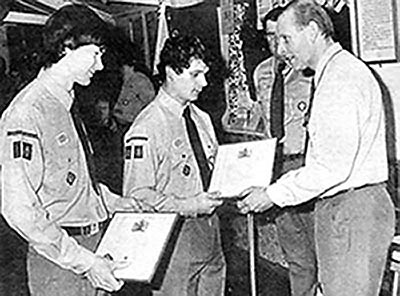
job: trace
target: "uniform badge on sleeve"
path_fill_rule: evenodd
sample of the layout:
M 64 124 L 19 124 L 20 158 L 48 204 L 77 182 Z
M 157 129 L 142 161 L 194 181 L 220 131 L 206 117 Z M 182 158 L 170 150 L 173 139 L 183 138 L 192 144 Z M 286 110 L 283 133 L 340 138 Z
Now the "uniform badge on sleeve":
M 143 145 L 134 145 L 134 159 L 142 159 L 143 157 Z
M 33 148 L 32 144 L 24 142 L 22 142 L 23 146 L 23 153 L 22 157 L 25 159 L 30 160 L 32 159 L 32 148 Z
M 13 158 L 20 158 L 22 154 L 21 151 L 21 141 L 14 141 L 12 145 L 13 145 Z
M 125 149 L 125 159 L 129 159 L 127 160 L 131 159 L 132 153 L 132 146 L 126 146 Z
M 124 158 L 128 159 L 127 156 L 130 155 L 129 156 L 129 160 L 132 156 L 132 152 L 133 154 L 133 159 L 143 159 L 145 155 L 144 154 L 144 145 L 147 145 L 148 138 L 147 136 L 139 135 L 134 135 L 126 140 L 125 143 L 128 144 L 133 141 L 133 146 L 125 146 L 130 149 L 130 150 L 128 155 L 126 153 Z
M 33 149 L 33 148 L 32 144 L 27 142 L 21 141 L 14 141 L 12 145 L 13 147 L 13 157 L 14 159 L 21 158 L 22 156 L 23 159 L 30 160 L 32 159 Z

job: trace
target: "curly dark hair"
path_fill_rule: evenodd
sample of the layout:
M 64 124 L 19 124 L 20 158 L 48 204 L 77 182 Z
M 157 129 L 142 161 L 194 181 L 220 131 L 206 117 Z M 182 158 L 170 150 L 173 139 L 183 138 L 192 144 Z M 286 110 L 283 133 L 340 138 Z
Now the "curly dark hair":
M 95 12 L 85 5 L 75 4 L 70 5 L 66 5 L 55 12 L 46 22 L 43 33 L 43 41 L 44 49 L 41 55 L 41 62 L 44 67 L 48 67 L 57 62 L 63 57 L 65 48 L 75 49 L 83 45 L 94 44 L 103 47 L 106 45 L 106 39 L 109 30 L 108 26 Z
M 159 73 L 159 77 L 162 82 L 164 82 L 166 78 L 166 67 L 168 66 L 172 68 L 177 74 L 181 74 L 184 68 L 190 68 L 190 61 L 194 58 L 204 60 L 205 56 L 205 50 L 204 46 L 201 41 L 197 36 L 189 35 L 181 35 L 175 32 L 170 38 L 165 41 L 163 48 L 160 55 L 160 61 L 157 67 Z
M 265 31 L 267 26 L 266 24 L 268 20 L 275 22 L 277 22 L 277 21 L 279 17 L 283 12 L 285 9 L 284 7 L 278 6 L 269 11 L 262 19 L 263 30 L 264 29 Z

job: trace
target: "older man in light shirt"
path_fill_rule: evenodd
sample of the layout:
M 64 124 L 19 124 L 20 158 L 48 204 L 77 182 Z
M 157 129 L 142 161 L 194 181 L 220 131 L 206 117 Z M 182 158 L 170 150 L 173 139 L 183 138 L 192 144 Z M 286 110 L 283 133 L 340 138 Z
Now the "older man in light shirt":
M 315 70 L 315 90 L 307 129 L 309 136 L 305 166 L 284 175 L 271 186 L 263 188 L 250 188 L 241 193 L 246 198 L 237 204 L 243 213 L 264 211 L 275 204 L 281 207 L 298 205 L 316 198 L 315 221 L 315 230 L 319 280 L 322 293 L 327 296 L 348 295 L 357 296 L 378 295 L 386 260 L 387 251 L 394 233 L 394 208 L 385 184 L 388 178 L 384 114 L 381 92 L 378 83 L 366 65 L 346 51 L 332 40 L 333 30 L 331 21 L 321 6 L 310 0 L 294 0 L 278 19 L 279 51 L 294 68 L 299 70 L 309 67 Z

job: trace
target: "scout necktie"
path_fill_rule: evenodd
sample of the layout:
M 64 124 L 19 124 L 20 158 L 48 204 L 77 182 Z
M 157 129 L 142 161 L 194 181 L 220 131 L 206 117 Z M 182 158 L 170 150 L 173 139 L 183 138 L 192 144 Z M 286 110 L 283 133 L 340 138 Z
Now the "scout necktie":
M 195 155 L 196 160 L 199 167 L 204 191 L 207 191 L 210 183 L 211 173 L 208 163 L 199 135 L 197 128 L 190 114 L 190 108 L 186 107 L 183 113 L 183 116 L 185 120 L 187 131 L 189 138 L 191 146 Z
M 270 105 L 270 129 L 272 137 L 276 137 L 279 142 L 284 136 L 284 77 L 282 72 L 286 65 L 280 61 L 276 68 L 274 81 L 272 87 Z
M 278 62 L 275 72 L 275 76 L 274 81 L 272 87 L 270 103 L 270 128 L 271 136 L 277 138 L 277 144 L 274 162 L 273 170 L 273 174 L 272 181 L 275 181 L 281 174 L 283 166 L 283 144 L 278 142 L 284 137 L 284 102 L 285 104 L 284 95 L 284 77 L 282 72 L 286 65 L 282 62 Z
M 306 136 L 304 150 L 304 155 L 306 155 L 308 147 L 309 141 L 309 135 L 308 126 L 307 128 L 310 118 L 311 114 L 311 110 L 313 102 L 315 90 L 315 84 L 314 77 L 311 82 L 311 86 L 310 95 L 309 105 L 307 110 L 304 116 L 304 121 L 303 125 L 306 129 Z
M 90 178 L 95 192 L 99 195 L 100 191 L 96 176 L 95 175 L 95 165 L 93 157 L 93 150 L 91 145 L 82 119 L 79 114 L 79 112 L 75 105 L 71 110 L 72 119 L 73 119 L 75 127 L 79 137 L 82 144 L 85 155 Z

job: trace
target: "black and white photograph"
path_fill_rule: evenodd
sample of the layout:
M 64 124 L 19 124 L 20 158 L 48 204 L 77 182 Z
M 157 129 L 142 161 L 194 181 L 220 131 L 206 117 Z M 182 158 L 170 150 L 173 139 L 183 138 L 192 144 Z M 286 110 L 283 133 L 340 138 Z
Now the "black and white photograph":
M 0 296 L 400 296 L 400 0 L 0 0 Z

